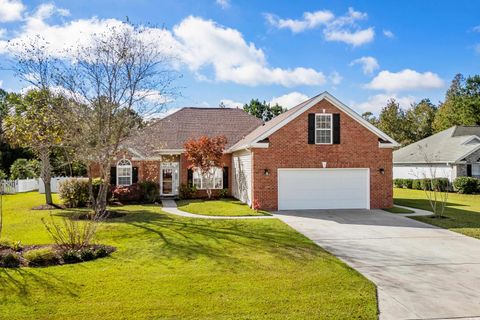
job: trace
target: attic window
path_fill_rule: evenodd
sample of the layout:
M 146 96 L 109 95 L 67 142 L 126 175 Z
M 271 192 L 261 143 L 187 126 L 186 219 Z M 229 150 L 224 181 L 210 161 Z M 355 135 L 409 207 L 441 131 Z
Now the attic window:
M 315 143 L 318 144 L 332 144 L 332 114 L 316 114 L 315 117 Z

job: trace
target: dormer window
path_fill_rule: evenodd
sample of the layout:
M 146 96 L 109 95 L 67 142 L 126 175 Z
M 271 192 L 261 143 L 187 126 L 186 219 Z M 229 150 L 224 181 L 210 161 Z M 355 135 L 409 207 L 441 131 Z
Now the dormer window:
M 318 144 L 331 144 L 333 143 L 332 138 L 333 137 L 332 132 L 332 114 L 316 114 L 315 117 L 315 143 Z

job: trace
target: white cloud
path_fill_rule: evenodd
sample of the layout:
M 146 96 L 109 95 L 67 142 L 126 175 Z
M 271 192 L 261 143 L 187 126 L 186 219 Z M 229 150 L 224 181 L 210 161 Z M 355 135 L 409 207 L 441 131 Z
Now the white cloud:
M 3 86 L 3 80 L 0 80 L 0 88 L 4 87 Z
M 284 95 L 277 97 L 272 98 L 269 103 L 272 105 L 278 104 L 281 106 L 289 109 L 305 101 L 309 98 L 308 96 L 302 93 L 294 91 Z
M 0 39 L 2 39 L 6 36 L 7 32 L 7 30 L 3 28 L 0 28 Z
M 240 32 L 234 29 L 221 26 L 212 21 L 190 16 L 174 27 L 173 33 L 180 46 L 182 58 L 191 70 L 198 72 L 206 66 L 212 66 L 215 72 L 216 81 L 229 81 L 250 86 L 261 85 L 278 84 L 284 86 L 307 85 L 320 85 L 326 82 L 323 73 L 310 68 L 299 67 L 292 69 L 272 68 L 268 66 L 264 52 L 252 43 L 247 43 Z
M 350 63 L 350 66 L 357 65 L 355 64 L 359 64 L 362 66 L 362 70 L 364 74 L 372 74 L 375 70 L 379 68 L 379 65 L 377 61 L 374 57 L 369 56 L 365 56 L 354 60 Z
M 289 29 L 295 33 L 319 27 L 324 27 L 323 32 L 325 40 L 343 42 L 354 46 L 359 46 L 373 41 L 375 34 L 373 27 L 363 29 L 359 27 L 358 22 L 367 18 L 367 14 L 362 12 L 356 11 L 350 7 L 345 15 L 336 17 L 333 13 L 327 10 L 312 12 L 305 12 L 302 19 L 284 19 L 270 13 L 265 14 L 265 18 L 269 24 L 279 29 Z
M 244 103 L 228 99 L 222 99 L 220 102 L 228 108 L 243 108 L 241 107 L 245 104 Z
M 343 79 L 343 78 L 337 71 L 333 71 L 329 76 L 329 78 L 332 84 L 335 85 L 339 85 Z
M 428 72 L 421 73 L 410 69 L 405 69 L 398 72 L 391 72 L 386 70 L 379 72 L 375 78 L 365 86 L 370 89 L 381 90 L 388 92 L 396 92 L 408 90 L 435 89 L 444 87 L 444 82 L 436 73 Z
M 479 32 L 480 34 L 480 25 L 478 25 L 474 27 L 473 26 L 472 31 L 476 32 Z
M 384 36 L 388 37 L 386 38 L 391 38 L 391 39 L 395 37 L 395 35 L 392 31 L 384 29 L 383 32 Z
M 312 29 L 325 24 L 334 18 L 334 14 L 327 10 L 320 10 L 322 11 L 310 12 L 304 12 L 303 19 L 299 20 L 295 19 L 282 19 L 277 16 L 270 13 L 265 14 L 265 18 L 269 24 L 279 29 L 289 29 L 293 32 L 296 33 L 304 31 L 308 29 Z
M 222 9 L 226 9 L 226 8 L 230 7 L 230 0 L 217 0 L 215 1 L 217 5 L 219 5 Z
M 403 109 L 409 108 L 413 102 L 417 99 L 413 96 L 399 96 L 395 94 L 377 94 L 379 95 L 370 96 L 367 101 L 362 102 L 358 103 L 353 102 L 351 105 L 360 113 L 367 112 L 367 111 L 371 112 L 378 115 L 382 108 L 386 106 L 387 102 L 392 98 L 396 100 Z
M 158 28 L 148 28 L 142 35 L 144 40 L 158 44 L 161 48 L 177 58 L 181 65 L 186 65 L 200 79 L 207 79 L 201 72 L 211 66 L 216 81 L 237 83 L 250 86 L 275 84 L 284 86 L 309 85 L 320 85 L 326 83 L 326 77 L 322 72 L 311 68 L 299 67 L 287 69 L 269 66 L 263 50 L 256 47 L 254 43 L 247 42 L 238 30 L 221 26 L 211 20 L 191 16 L 186 18 L 174 27 L 172 32 Z M 114 19 L 101 19 L 95 18 L 75 20 L 65 23 L 54 25 L 47 24 L 44 19 L 53 14 L 62 14 L 53 7 L 46 6 L 38 9 L 33 15 L 28 17 L 17 38 L 11 39 L 14 44 L 38 34 L 49 44 L 45 50 L 48 54 L 62 57 L 65 53 L 64 49 L 87 44 L 92 34 L 101 34 L 108 31 L 110 27 L 122 25 L 121 21 Z M 5 52 L 8 42 L 0 40 L 0 53 Z
M 25 9 L 25 7 L 21 1 L 19 0 L 0 0 L 0 22 L 10 22 L 19 20 L 22 18 L 22 14 Z

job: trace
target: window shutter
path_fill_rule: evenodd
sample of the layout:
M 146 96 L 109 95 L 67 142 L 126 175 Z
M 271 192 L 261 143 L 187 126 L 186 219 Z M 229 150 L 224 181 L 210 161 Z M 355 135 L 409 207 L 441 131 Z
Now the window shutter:
M 332 138 L 333 144 L 340 144 L 340 114 L 333 114 L 332 117 L 332 122 L 333 140 Z
M 308 114 L 308 144 L 315 144 L 315 114 Z
M 132 167 L 132 184 L 138 182 L 138 167 Z
M 229 184 L 228 177 L 228 167 L 223 167 L 223 189 L 228 189 Z
M 111 167 L 110 172 L 110 184 L 114 186 L 116 185 L 116 167 Z
M 187 184 L 189 187 L 193 186 L 193 173 L 192 169 L 188 169 L 187 172 Z
M 467 177 L 472 177 L 472 166 L 471 164 L 467 164 Z

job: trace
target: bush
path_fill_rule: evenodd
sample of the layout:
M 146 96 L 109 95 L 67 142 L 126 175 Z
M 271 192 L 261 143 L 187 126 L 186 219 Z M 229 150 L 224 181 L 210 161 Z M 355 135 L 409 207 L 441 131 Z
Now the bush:
M 84 207 L 88 204 L 89 200 L 89 196 L 88 179 L 84 178 L 71 178 L 64 181 L 60 182 L 59 187 L 59 196 L 65 206 L 71 208 Z
M 23 256 L 28 262 L 29 266 L 46 266 L 51 265 L 58 264 L 59 258 L 56 252 L 51 248 L 42 248 L 30 250 L 24 253 Z
M 0 169 L 0 180 L 4 180 L 7 179 L 7 175 L 4 170 Z
M 412 189 L 419 190 L 423 189 L 422 188 L 421 181 L 420 179 L 416 179 L 412 180 Z
M 20 241 L 2 240 L 0 240 L 0 249 L 11 249 L 14 251 L 18 251 L 22 250 L 23 247 Z
M 404 187 L 408 189 L 412 189 L 413 179 L 403 179 L 403 183 Z
M 196 187 L 193 185 L 181 184 L 179 190 L 179 197 L 184 200 L 187 199 L 192 199 L 195 195 L 197 191 Z
M 69 264 L 77 263 L 82 261 L 81 257 L 80 256 L 79 251 L 75 250 L 67 250 L 62 253 L 62 258 L 64 262 L 64 263 Z
M 20 257 L 19 255 L 15 253 L 9 252 L 2 257 L 1 255 L 0 258 L 0 266 L 3 267 L 12 268 L 19 267 L 20 265 Z
M 13 162 L 13 163 L 10 167 L 10 179 L 15 180 L 20 179 L 24 179 L 39 178 L 40 169 L 40 165 L 38 160 L 33 159 L 29 160 L 20 158 Z
M 220 198 L 224 198 L 228 196 L 228 189 L 221 189 L 218 194 Z
M 139 183 L 140 191 L 142 195 L 142 200 L 149 203 L 153 203 L 158 199 L 159 195 L 159 187 L 160 187 L 158 183 L 151 181 L 144 181 Z
M 99 258 L 106 257 L 109 253 L 106 248 L 102 247 L 99 248 L 95 250 L 95 254 L 96 258 Z
M 89 248 L 86 248 L 80 251 L 80 256 L 81 260 L 86 261 L 94 260 L 96 257 L 96 256 L 93 250 Z
M 437 191 L 449 191 L 450 189 L 450 183 L 448 178 L 436 178 L 431 180 L 432 185 L 436 192 Z
M 394 187 L 399 188 L 403 188 L 404 186 L 404 182 L 403 180 L 405 179 L 397 178 L 393 180 L 393 183 Z
M 466 194 L 470 194 L 478 192 L 480 192 L 480 180 L 472 177 L 457 177 L 454 181 L 453 186 L 455 191 L 459 193 Z
M 113 197 L 117 199 L 118 201 L 123 202 L 138 202 L 142 200 L 142 194 L 139 185 L 135 183 L 129 186 L 120 186 L 116 187 L 113 191 Z

